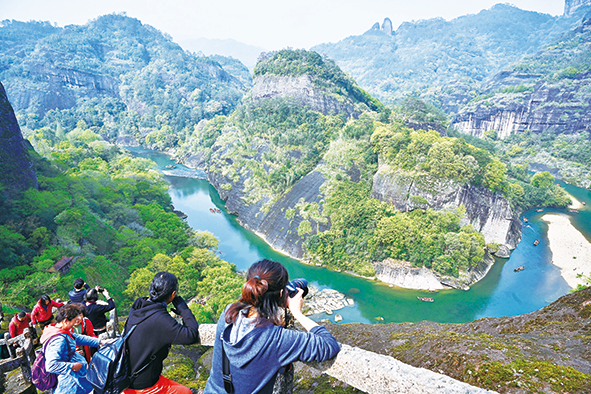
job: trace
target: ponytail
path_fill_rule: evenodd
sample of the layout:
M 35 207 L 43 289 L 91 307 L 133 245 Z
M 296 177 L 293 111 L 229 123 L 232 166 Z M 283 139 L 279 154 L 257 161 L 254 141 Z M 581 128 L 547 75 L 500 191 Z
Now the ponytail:
M 242 295 L 239 301 L 231 305 L 226 312 L 224 320 L 228 323 L 235 323 L 238 314 L 244 309 L 254 307 L 258 313 L 259 319 L 257 325 L 267 320 L 276 325 L 282 325 L 284 319 L 280 314 L 282 308 L 286 307 L 287 293 L 283 291 L 288 282 L 288 273 L 284 266 L 280 263 L 265 259 L 253 264 L 249 269 L 247 273 L 247 280 L 242 289 Z

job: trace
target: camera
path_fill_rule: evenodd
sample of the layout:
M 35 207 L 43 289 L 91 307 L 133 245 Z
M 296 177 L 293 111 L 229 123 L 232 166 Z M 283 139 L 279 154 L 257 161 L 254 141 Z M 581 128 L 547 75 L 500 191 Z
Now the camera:
M 308 293 L 308 282 L 306 279 L 302 278 L 298 278 L 291 281 L 286 285 L 286 289 L 288 294 L 290 298 L 293 298 L 298 292 L 299 288 L 303 289 L 303 293 L 302 298 L 306 296 Z
M 105 288 L 103 288 L 99 287 L 97 290 L 98 292 L 103 293 L 105 290 Z

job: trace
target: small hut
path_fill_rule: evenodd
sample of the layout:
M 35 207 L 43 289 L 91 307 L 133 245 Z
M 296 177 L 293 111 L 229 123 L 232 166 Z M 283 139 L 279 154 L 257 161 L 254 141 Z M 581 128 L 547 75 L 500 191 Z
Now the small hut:
M 64 256 L 55 264 L 49 269 L 48 268 L 47 272 L 55 273 L 53 272 L 58 272 L 63 275 L 67 274 L 71 268 L 71 267 L 80 256 L 71 257 Z

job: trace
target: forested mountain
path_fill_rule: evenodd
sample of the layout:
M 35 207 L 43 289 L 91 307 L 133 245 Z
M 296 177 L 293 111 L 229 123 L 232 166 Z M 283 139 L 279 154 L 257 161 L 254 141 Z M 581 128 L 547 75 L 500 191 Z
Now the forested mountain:
M 513 180 L 507 176 L 505 165 L 487 151 L 469 145 L 460 139 L 443 137 L 437 132 L 429 130 L 429 123 L 440 130 L 445 122 L 435 108 L 412 98 L 393 112 L 366 93 L 332 61 L 312 51 L 284 50 L 269 55 L 255 66 L 253 89 L 245 95 L 244 103 L 229 116 L 220 116 L 198 127 L 177 152 L 178 158 L 191 165 L 206 170 L 209 180 L 226 202 L 227 209 L 237 215 L 242 224 L 263 236 L 271 245 L 291 255 L 337 269 L 351 270 L 369 276 L 375 275 L 374 264 L 388 258 L 411 261 L 416 265 L 429 267 L 442 276 L 454 278 L 483 264 L 485 241 L 493 249 L 501 245 L 514 247 L 519 237 L 506 219 L 514 216 L 516 211 L 535 203 L 562 206 L 567 201 L 561 189 L 546 183 Z M 464 284 L 475 280 L 468 274 Z M 492 217 L 501 217 L 503 223 L 493 221 Z
M 236 60 L 220 58 L 229 71 L 213 58 L 202 57 L 186 52 L 166 35 L 136 19 L 114 14 L 100 17 L 82 26 L 70 25 L 63 28 L 52 27 L 48 22 L 31 22 L 3 21 L 0 30 L 0 78 L 18 115 L 21 126 L 25 131 L 46 127 L 70 130 L 75 128 L 78 120 L 83 120 L 98 133 L 109 139 L 128 136 L 121 142 L 162 145 L 172 145 L 188 130 L 192 129 L 200 120 L 231 112 L 240 100 L 248 80 L 242 67 Z
M 337 43 L 320 44 L 312 49 L 335 60 L 343 70 L 349 73 L 369 92 L 385 102 L 390 102 L 411 94 L 417 95 L 441 106 L 448 112 L 456 112 L 475 95 L 473 91 L 479 83 L 509 64 L 527 54 L 533 54 L 545 44 L 549 43 L 579 23 L 587 7 L 581 7 L 567 17 L 555 17 L 545 14 L 522 10 L 506 4 L 498 4 L 475 15 L 466 15 L 447 22 L 440 18 L 402 23 L 396 31 L 373 28 L 359 36 L 351 36 Z
M 509 161 L 520 164 L 527 162 L 559 169 L 560 173 L 568 182 L 585 186 L 591 185 L 591 143 L 590 138 L 591 126 L 591 12 L 584 19 L 582 24 L 534 55 L 525 57 L 483 83 L 478 96 L 471 100 L 453 119 L 452 126 L 462 133 L 485 139 L 498 145 L 498 151 L 504 153 Z

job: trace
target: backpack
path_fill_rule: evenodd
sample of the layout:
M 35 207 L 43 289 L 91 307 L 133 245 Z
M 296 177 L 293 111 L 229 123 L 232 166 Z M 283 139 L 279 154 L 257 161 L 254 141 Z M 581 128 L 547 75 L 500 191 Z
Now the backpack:
M 103 344 L 93 356 L 87 373 L 86 378 L 94 389 L 94 393 L 99 394 L 118 394 L 129 387 L 133 379 L 131 375 L 131 368 L 129 360 L 129 351 L 127 347 L 127 340 L 136 327 L 134 324 L 124 337 L 119 337 L 110 340 Z
M 56 334 L 47 340 L 41 349 L 36 350 L 36 357 L 31 369 L 32 381 L 36 388 L 42 391 L 44 391 L 55 388 L 58 382 L 57 375 L 58 374 L 47 372 L 45 366 L 45 353 L 46 347 L 51 340 L 61 334 Z M 68 358 L 72 357 L 75 351 L 70 348 Z M 69 342 L 67 342 L 69 347 Z

